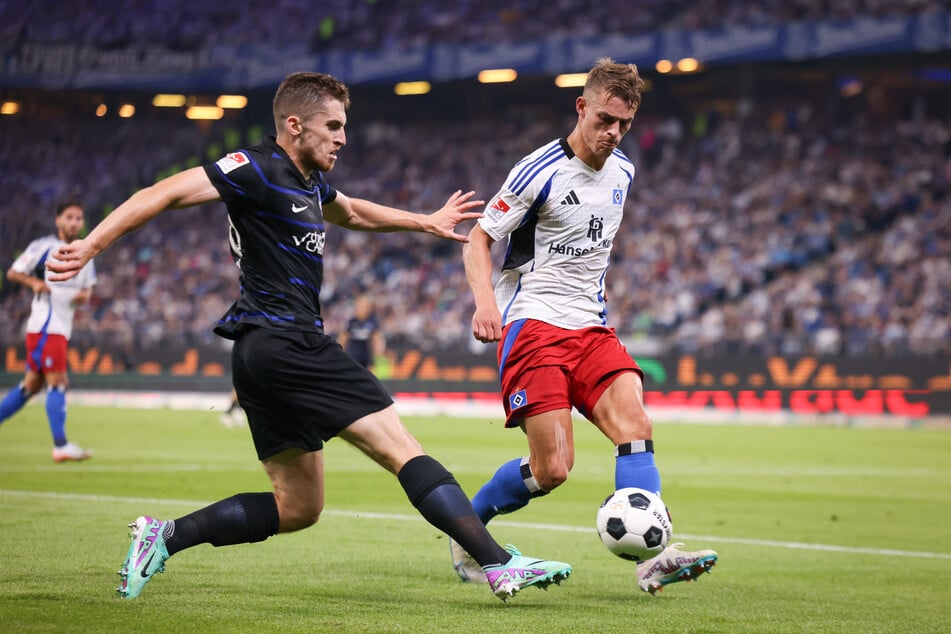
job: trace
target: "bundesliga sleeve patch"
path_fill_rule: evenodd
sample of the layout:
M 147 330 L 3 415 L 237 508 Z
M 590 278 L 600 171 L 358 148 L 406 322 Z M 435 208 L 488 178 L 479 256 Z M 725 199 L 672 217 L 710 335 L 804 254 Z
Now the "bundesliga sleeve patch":
M 215 163 L 222 172 L 222 173 L 226 174 L 243 165 L 249 164 L 249 159 L 245 153 L 241 152 L 233 152 L 226 155 Z
M 496 222 L 500 222 L 503 215 L 504 214 L 512 209 L 511 205 L 500 196 L 498 196 L 492 200 L 485 211 L 485 216 L 491 220 Z

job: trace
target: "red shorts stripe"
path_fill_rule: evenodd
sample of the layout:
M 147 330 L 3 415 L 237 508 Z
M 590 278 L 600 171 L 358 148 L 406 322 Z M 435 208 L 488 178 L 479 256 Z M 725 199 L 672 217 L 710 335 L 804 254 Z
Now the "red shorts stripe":
M 39 373 L 67 373 L 67 340 L 63 335 L 42 333 L 27 333 L 26 338 L 26 363 L 29 370 Z
M 554 410 L 574 407 L 587 417 L 603 393 L 620 373 L 628 371 L 637 372 L 643 379 L 643 373 L 611 328 L 597 326 L 576 330 L 563 329 L 537 320 L 520 320 L 506 326 L 498 350 L 502 392 L 507 427 L 517 426 L 522 418 Z

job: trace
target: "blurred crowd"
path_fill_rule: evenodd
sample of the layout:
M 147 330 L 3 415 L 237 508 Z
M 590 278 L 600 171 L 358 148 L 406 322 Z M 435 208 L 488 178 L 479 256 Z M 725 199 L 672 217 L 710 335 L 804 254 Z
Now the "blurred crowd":
M 622 148 L 638 168 L 607 282 L 609 322 L 635 350 L 673 350 L 706 354 L 740 350 L 760 354 L 951 354 L 951 118 L 920 107 L 877 112 L 840 97 L 818 101 L 789 89 L 774 98 L 722 99 L 715 106 L 659 108 L 648 98 Z M 305 44 L 315 50 L 391 49 L 443 43 L 496 42 L 779 23 L 801 20 L 910 15 L 951 8 L 951 0 L 657 0 L 585 2 L 578 0 L 493 0 L 452 4 L 433 0 L 352 0 L 197 3 L 186 0 L 114 0 L 106 12 L 96 0 L 0 2 L 0 54 L 31 43 L 81 44 L 109 50 L 151 44 L 179 50 L 212 49 L 218 44 L 269 43 Z M 66 108 L 0 119 L 0 266 L 4 271 L 31 239 L 52 232 L 54 207 L 70 197 L 84 202 L 90 225 L 133 192 L 176 167 L 210 162 L 231 148 L 257 142 L 269 119 L 240 122 L 240 129 L 190 122 L 160 111 L 144 110 L 131 119 L 94 119 Z M 238 273 L 229 256 L 224 205 L 210 205 L 194 210 L 169 212 L 96 259 L 99 279 L 91 306 L 78 312 L 74 341 L 107 342 L 134 357 L 137 349 L 170 343 L 211 344 L 211 327 L 238 293 Z M 365 120 L 347 130 L 349 143 L 329 180 L 344 193 L 418 211 L 435 211 L 456 188 L 473 189 L 488 201 L 513 163 L 538 146 L 571 130 L 575 113 L 549 104 L 505 103 L 470 117 L 441 109 L 411 121 Z M 376 298 L 377 318 L 392 347 L 485 349 L 468 335 L 472 306 L 457 244 L 414 234 L 362 234 L 329 227 L 323 305 L 329 331 L 342 330 L 352 313 L 352 299 L 363 292 Z M 29 305 L 28 291 L 5 284 L 0 289 L 0 308 L 7 324 L 0 342 L 19 345 Z
M 4 272 L 32 239 L 54 233 L 55 210 L 60 201 L 77 200 L 85 206 L 87 229 L 134 191 L 154 181 L 158 173 L 172 165 L 203 156 L 210 139 L 191 122 L 158 110 L 130 119 L 96 118 L 87 113 L 53 111 L 30 116 L 0 117 L 0 266 Z M 182 213 L 160 218 L 96 261 L 98 280 L 91 304 L 77 312 L 73 337 L 76 342 L 108 341 L 132 351 L 168 339 L 208 330 L 236 293 L 236 277 L 227 246 L 227 229 L 223 211 L 204 209 L 202 214 Z M 8 326 L 0 336 L 3 342 L 22 344 L 22 330 L 29 312 L 29 290 L 5 282 L 0 293 L 0 312 Z M 215 221 L 210 223 L 207 214 L 215 214 Z M 209 225 L 218 231 L 209 236 Z
M 613 271 L 609 296 L 619 332 L 669 335 L 671 346 L 686 351 L 713 353 L 728 349 L 768 353 L 868 354 L 913 352 L 947 354 L 951 349 L 951 293 L 946 285 L 951 261 L 951 120 L 926 118 L 895 120 L 842 110 L 838 115 L 803 104 L 754 109 L 748 116 L 705 121 L 703 134 L 681 132 L 674 121 L 659 122 L 658 133 L 672 127 L 662 149 L 653 148 L 654 161 L 644 155 L 634 205 L 629 217 L 631 241 L 617 247 L 622 265 Z
M 731 351 L 761 354 L 951 354 L 951 120 L 915 110 L 876 113 L 838 97 L 820 105 L 812 99 L 789 97 L 757 101 L 738 100 L 685 114 L 646 106 L 622 146 L 638 170 L 607 278 L 608 320 L 631 346 L 709 354 Z M 84 120 L 61 113 L 51 119 L 0 117 L 0 264 L 4 271 L 29 240 L 52 231 L 54 207 L 64 198 L 79 197 L 86 205 L 89 224 L 172 164 L 207 162 L 225 153 L 222 130 L 145 111 L 131 120 Z M 170 343 L 206 344 L 217 341 L 210 329 L 238 293 L 237 273 L 229 255 L 224 205 L 168 212 L 96 259 L 99 281 L 91 306 L 78 312 L 74 341 L 119 346 L 133 359 L 137 349 Z M 503 182 L 509 168 L 530 150 L 571 130 L 575 113 L 548 106 L 514 103 L 484 114 L 462 118 L 441 110 L 417 122 L 363 121 L 348 130 L 348 143 L 328 181 L 346 194 L 419 211 L 435 211 L 456 188 L 474 189 L 487 201 Z M 473 342 L 468 330 L 473 306 L 463 270 L 459 244 L 416 234 L 366 234 L 329 227 L 322 300 L 328 331 L 340 332 L 352 315 L 352 299 L 364 292 L 376 299 L 376 315 L 390 347 L 487 349 Z M 10 326 L 0 336 L 4 343 L 19 345 L 29 304 L 28 291 L 5 285 L 0 293 L 0 310 Z M 208 146 L 224 148 L 209 158 Z
M 78 0 L 68 3 L 57 0 L 0 0 L 0 50 L 9 50 L 25 42 L 60 43 L 82 43 L 102 49 L 115 49 L 138 45 L 163 46 L 178 50 L 210 49 L 219 44 L 282 43 L 305 43 L 315 50 L 396 49 L 444 43 L 488 42 L 501 43 L 567 36 L 575 37 L 642 33 L 665 30 L 767 25 L 798 20 L 912 15 L 951 7 L 949 0 L 657 0 L 603 0 L 597 3 L 578 0 L 482 0 L 478 2 L 444 2 L 440 0 L 323 0 L 318 4 L 303 0 L 275 0 L 265 3 L 243 0 L 221 3 L 195 2 L 188 0 L 113 0 L 106 11 L 98 0 Z

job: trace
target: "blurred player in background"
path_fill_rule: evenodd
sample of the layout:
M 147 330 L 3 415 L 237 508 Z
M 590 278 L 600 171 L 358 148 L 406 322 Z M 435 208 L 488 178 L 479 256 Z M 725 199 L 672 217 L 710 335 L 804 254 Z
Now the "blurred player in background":
M 615 488 L 636 487 L 660 493 L 660 476 L 653 457 L 652 423 L 643 406 L 643 374 L 607 322 L 604 280 L 635 167 L 618 148 L 640 104 L 643 83 L 635 66 L 603 58 L 589 72 L 582 95 L 576 99 L 577 124 L 569 136 L 549 142 L 518 162 L 469 235 L 470 240 L 464 247 L 464 265 L 474 297 L 473 334 L 481 342 L 500 342 L 498 353 L 506 427 L 521 427 L 527 438 L 530 455 L 505 462 L 473 498 L 473 505 L 483 522 L 526 506 L 532 498 L 545 495 L 566 481 L 574 462 L 571 406 L 575 407 L 615 445 Z M 638 586 L 652 594 L 668 583 L 696 578 L 716 563 L 714 551 L 681 552 L 672 544 L 660 555 L 637 566 Z M 454 566 L 463 580 L 480 581 L 485 578 L 458 544 L 451 544 Z M 508 247 L 498 283 L 492 287 L 491 245 L 508 237 Z
M 230 400 L 228 408 L 220 415 L 219 422 L 224 426 L 230 428 L 242 427 L 246 422 L 246 416 L 238 401 L 237 391 L 233 388 L 230 394 Z
M 78 238 L 84 226 L 84 209 L 79 203 L 71 201 L 57 207 L 55 223 L 57 233 L 34 240 L 13 263 L 7 274 L 7 279 L 30 288 L 33 292 L 31 311 L 27 323 L 26 346 L 26 373 L 21 383 L 9 391 L 0 402 L 0 424 L 22 408 L 30 398 L 46 386 L 46 411 L 53 442 L 52 457 L 55 462 L 78 461 L 92 457 L 92 452 L 68 441 L 65 429 L 67 411 L 66 392 L 68 386 L 67 351 L 76 309 L 89 302 L 96 277 L 94 262 L 90 260 L 69 281 L 51 282 L 45 263 L 58 246 L 70 243 Z
M 385 353 L 385 339 L 373 311 L 373 305 L 369 296 L 361 293 L 354 302 L 354 315 L 349 319 L 346 331 L 340 335 L 340 344 L 349 355 L 359 363 L 374 372 L 375 361 Z
M 284 79 L 273 98 L 273 112 L 277 134 L 250 148 L 231 153 L 214 164 L 188 169 L 138 192 L 108 215 L 85 239 L 60 248 L 50 266 L 63 280 L 77 273 L 95 254 L 164 211 L 223 200 L 227 205 L 232 253 L 241 272 L 241 296 L 214 330 L 232 341 L 232 375 L 240 404 L 244 408 L 258 456 L 272 484 L 273 492 L 238 494 L 170 522 L 143 515 L 132 522 L 132 543 L 120 572 L 119 594 L 133 599 L 172 554 L 204 542 L 219 546 L 262 541 L 277 533 L 301 530 L 316 523 L 324 506 L 324 443 L 339 435 L 396 476 L 410 500 L 426 520 L 464 546 L 481 565 L 495 595 L 504 600 L 522 588 L 560 582 L 572 572 L 567 564 L 530 558 L 496 544 L 453 476 L 426 452 L 403 425 L 390 398 L 379 381 L 325 333 L 319 302 L 325 252 L 325 221 L 362 231 L 416 231 L 465 242 L 454 230 L 459 222 L 482 216 L 470 210 L 484 204 L 457 190 L 441 209 L 429 215 L 413 213 L 346 196 L 324 181 L 345 144 L 349 90 L 340 80 L 319 73 L 293 73 Z

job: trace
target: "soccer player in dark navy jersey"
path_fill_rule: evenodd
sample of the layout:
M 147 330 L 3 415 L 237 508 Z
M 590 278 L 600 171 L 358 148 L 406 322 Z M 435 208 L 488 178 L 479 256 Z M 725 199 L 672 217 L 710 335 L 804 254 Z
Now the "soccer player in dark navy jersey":
M 228 154 L 216 163 L 204 167 L 205 172 L 229 210 L 231 252 L 242 273 L 242 295 L 215 330 L 225 337 L 234 338 L 235 332 L 249 325 L 304 331 L 323 332 L 319 298 L 323 272 L 322 264 L 325 235 L 323 205 L 333 203 L 338 193 L 326 183 L 321 172 L 313 170 L 305 177 L 274 138 L 270 137 L 258 146 Z
M 323 443 L 337 436 L 351 443 L 384 468 L 396 475 L 406 494 L 425 519 L 463 546 L 483 567 L 493 593 L 504 600 L 526 586 L 546 587 L 565 579 L 572 571 L 568 564 L 525 557 L 512 547 L 504 549 L 489 535 L 458 483 L 440 463 L 428 456 L 400 420 L 390 397 L 372 374 L 346 354 L 324 331 L 319 302 L 327 222 L 360 231 L 417 231 L 463 242 L 467 239 L 454 231 L 459 222 L 480 217 L 472 192 L 454 192 L 442 208 L 431 214 L 413 213 L 346 196 L 325 181 L 346 141 L 345 130 L 349 97 L 347 86 L 329 75 L 307 72 L 288 75 L 277 89 L 272 106 L 277 134 L 259 145 L 233 152 L 211 165 L 184 170 L 138 192 L 110 213 L 86 238 L 58 247 L 50 280 L 71 279 L 94 255 L 164 211 L 221 201 L 227 204 L 231 250 L 241 273 L 241 295 L 214 330 L 233 341 L 232 368 L 234 386 L 246 415 L 256 450 L 273 487 L 270 493 L 241 493 L 171 521 L 141 515 L 130 525 L 132 542 L 120 572 L 119 595 L 134 599 L 174 553 L 205 542 L 217 546 L 263 541 L 273 534 L 300 530 L 316 523 L 324 506 Z

